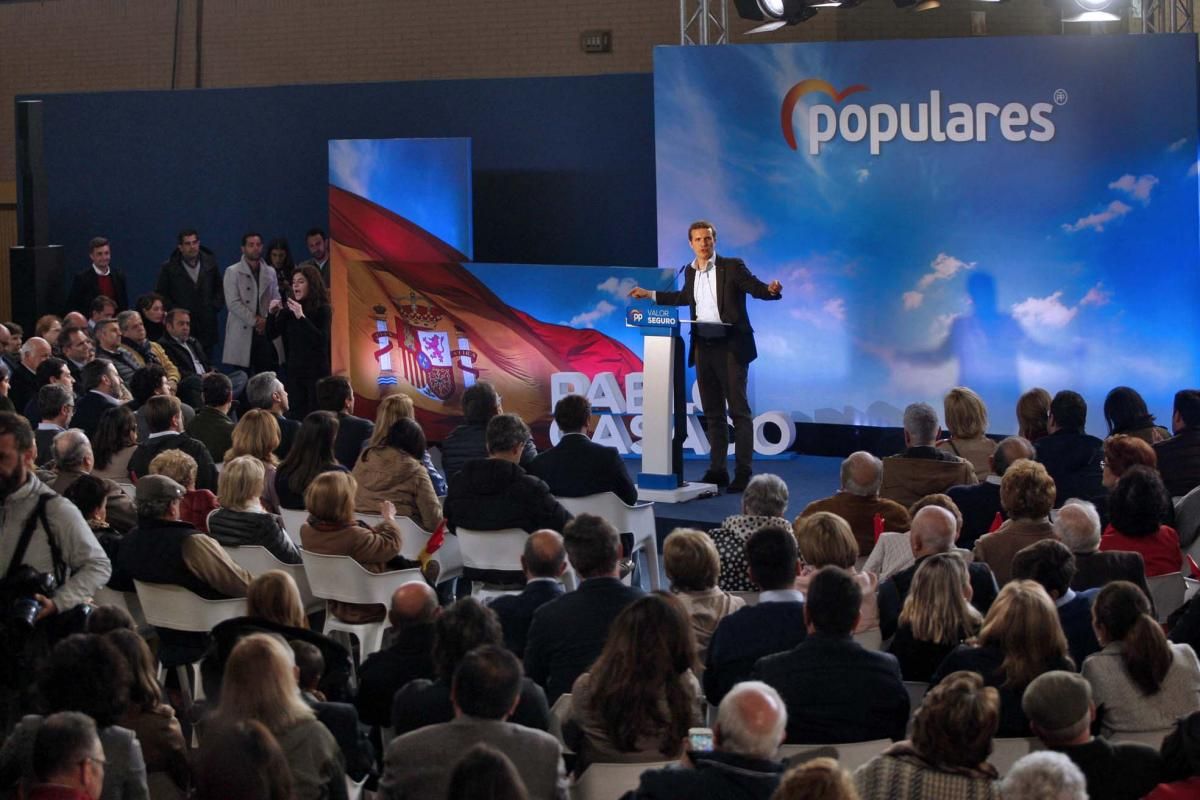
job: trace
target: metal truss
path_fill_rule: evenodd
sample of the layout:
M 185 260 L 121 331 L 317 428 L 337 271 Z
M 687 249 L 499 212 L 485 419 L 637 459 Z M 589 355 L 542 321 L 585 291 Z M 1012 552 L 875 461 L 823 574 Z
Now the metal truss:
M 680 0 L 680 45 L 692 45 L 729 44 L 727 0 Z

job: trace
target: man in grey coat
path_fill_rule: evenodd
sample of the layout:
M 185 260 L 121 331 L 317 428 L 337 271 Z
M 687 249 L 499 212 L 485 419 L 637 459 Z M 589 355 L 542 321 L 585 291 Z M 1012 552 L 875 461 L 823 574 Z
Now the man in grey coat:
M 452 699 L 456 716 L 451 722 L 427 726 L 398 737 L 387 747 L 384 763 L 384 773 L 379 784 L 381 795 L 388 800 L 445 797 L 456 761 L 477 743 L 487 744 L 503 753 L 513 764 L 523 780 L 531 800 L 566 800 L 567 781 L 559 742 L 550 734 L 505 721 L 518 704 L 523 672 L 519 661 L 505 648 L 485 645 L 468 653 L 456 669 L 452 681 Z
M 265 333 L 266 319 L 271 303 L 280 300 L 276 270 L 262 259 L 263 241 L 258 233 L 247 233 L 242 238 L 242 258 L 226 270 L 223 281 L 225 301 L 228 311 L 223 357 L 224 363 L 250 368 L 251 374 L 274 369 L 282 357 L 282 347 L 267 338 Z

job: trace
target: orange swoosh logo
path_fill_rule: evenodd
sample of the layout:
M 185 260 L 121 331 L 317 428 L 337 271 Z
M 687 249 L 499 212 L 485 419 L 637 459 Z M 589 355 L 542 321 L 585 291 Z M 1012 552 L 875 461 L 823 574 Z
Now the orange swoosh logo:
M 793 86 L 785 95 L 781 108 L 781 125 L 784 138 L 791 149 L 796 150 L 797 146 L 792 120 L 794 109 L 801 96 L 811 92 L 821 92 L 827 94 L 836 102 L 840 102 L 848 96 L 855 93 L 868 90 L 867 86 L 860 84 L 851 85 L 840 92 L 826 80 L 814 78 L 803 80 Z

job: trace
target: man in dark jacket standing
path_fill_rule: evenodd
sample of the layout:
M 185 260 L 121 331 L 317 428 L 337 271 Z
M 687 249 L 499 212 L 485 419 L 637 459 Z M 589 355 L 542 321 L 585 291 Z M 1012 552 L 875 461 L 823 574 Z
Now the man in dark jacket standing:
M 177 247 L 168 260 L 161 265 L 155 291 L 163 297 L 167 308 L 185 308 L 191 312 L 191 333 L 204 347 L 206 354 L 210 354 L 218 339 L 217 315 L 225 302 L 220 273 L 213 253 L 201 245 L 197 230 L 185 229 L 177 236 Z
M 90 265 L 74 276 L 68 297 L 67 310 L 87 314 L 92 311 L 93 301 L 100 296 L 108 297 L 116 303 L 116 310 L 120 311 L 128 308 L 126 278 L 122 271 L 111 266 L 111 249 L 108 238 L 96 237 L 89 241 Z

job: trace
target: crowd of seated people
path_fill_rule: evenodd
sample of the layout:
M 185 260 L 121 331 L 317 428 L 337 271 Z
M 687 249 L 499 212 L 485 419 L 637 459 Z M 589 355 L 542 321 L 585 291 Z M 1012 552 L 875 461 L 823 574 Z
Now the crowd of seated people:
M 494 386 L 478 380 L 462 398 L 466 421 L 442 442 L 439 470 L 409 396 L 387 396 L 368 420 L 345 377 L 327 375 L 328 308 L 320 262 L 274 276 L 278 297 L 239 298 L 237 282 L 213 290 L 239 309 L 229 374 L 212 370 L 216 331 L 192 338 L 191 322 L 209 316 L 214 295 L 190 305 L 163 292 L 126 303 L 89 295 L 72 319 L 45 319 L 3 364 L 11 412 L 0 412 L 1 558 L 31 529 L 26 561 L 61 578 L 64 585 L 36 608 L 57 623 L 36 662 L 8 659 L 37 679 L 6 710 L 0 792 L 49 797 L 51 785 L 88 797 L 155 797 L 165 782 L 194 797 L 343 797 L 360 781 L 386 798 L 479 796 L 503 785 L 512 796 L 563 797 L 569 780 L 596 764 L 679 761 L 646 769 L 631 796 L 845 797 L 1022 796 L 1052 786 L 1097 797 L 1169 796 L 1199 778 L 1200 602 L 1189 602 L 1162 628 L 1149 589 L 1184 563 L 1173 501 L 1200 485 L 1200 392 L 1180 391 L 1167 432 L 1128 386 L 1112 390 L 1104 405 L 1107 439 L 1086 434 L 1086 404 L 1076 392 L 1028 392 L 1017 404 L 1018 435 L 997 442 L 978 394 L 958 386 L 944 397 L 945 437 L 934 407 L 917 402 L 904 411 L 905 450 L 885 458 L 857 451 L 843 461 L 837 491 L 788 516 L 789 487 L 776 475 L 755 475 L 734 514 L 711 530 L 677 529 L 662 542 L 668 592 L 647 594 L 624 579 L 622 531 L 594 514 L 572 517 L 556 499 L 610 491 L 629 504 L 637 494 L 616 454 L 587 440 L 591 408 L 585 397 L 567 396 L 554 410 L 563 441 L 539 455 L 527 424 L 504 410 Z M 346 623 L 385 621 L 391 625 L 381 650 L 368 654 L 321 634 L 291 574 L 277 569 L 253 578 L 233 557 L 245 545 L 262 546 L 290 569 L 304 571 L 300 551 L 349 556 L 372 572 L 419 568 L 426 581 L 401 585 L 387 606 L 330 602 L 326 611 Z M 402 516 L 425 531 L 519 529 L 529 533 L 509 594 L 485 604 L 440 588 L 436 539 L 414 560 L 403 556 Z M 75 615 L 103 587 L 131 596 L 135 581 L 181 586 L 206 599 L 246 597 L 247 612 L 206 632 L 150 631 L 109 606 Z M 786 765 L 778 747 L 837 745 L 884 739 L 892 741 L 853 773 L 819 756 Z M 1003 776 L 988 762 L 996 737 L 1037 737 L 1049 752 L 1023 758 Z M 174 267 L 211 274 L 194 232 L 182 237 L 163 284 L 177 290 Z M 205 702 L 193 704 L 169 668 L 202 658 Z M 262 277 L 286 262 L 262 260 L 249 236 L 237 267 Z M 1162 747 L 1112 743 L 1105 736 L 1161 734 Z M 705 707 L 714 724 L 708 751 L 688 732 L 705 726 Z M 906 680 L 931 686 L 923 701 L 911 702 Z

